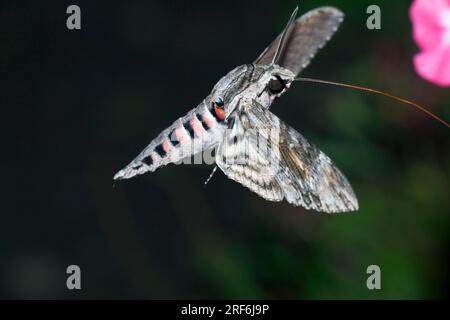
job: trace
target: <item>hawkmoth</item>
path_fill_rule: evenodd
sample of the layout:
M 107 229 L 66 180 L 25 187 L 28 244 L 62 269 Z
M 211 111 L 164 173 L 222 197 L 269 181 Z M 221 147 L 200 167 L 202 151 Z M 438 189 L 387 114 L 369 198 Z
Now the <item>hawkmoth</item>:
M 320 7 L 308 12 L 297 19 L 298 6 L 292 14 L 287 25 L 280 35 L 271 43 L 253 63 L 239 66 L 220 79 L 211 92 L 198 106 L 176 121 L 156 138 L 128 165 L 114 176 L 116 180 L 127 179 L 178 161 L 208 149 L 215 148 L 215 168 L 219 168 L 230 178 L 238 182 L 263 198 L 272 201 L 280 201 L 284 199 L 293 205 L 328 213 L 353 211 L 358 209 L 358 201 L 347 179 L 326 155 L 308 141 L 298 132 L 268 110 L 277 98 L 286 93 L 297 76 L 338 29 L 345 15 L 334 7 Z

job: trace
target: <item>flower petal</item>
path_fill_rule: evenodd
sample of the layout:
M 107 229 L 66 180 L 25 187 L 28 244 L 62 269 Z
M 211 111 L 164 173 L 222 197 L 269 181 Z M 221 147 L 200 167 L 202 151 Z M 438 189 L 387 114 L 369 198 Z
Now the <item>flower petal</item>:
M 420 76 L 429 81 L 441 86 L 450 86 L 450 46 L 445 47 L 431 50 L 424 51 L 418 54 L 414 58 L 414 64 L 417 72 Z
M 413 24 L 413 36 L 415 41 L 422 50 L 431 49 L 440 46 L 445 40 L 448 29 L 449 21 L 447 21 L 450 16 L 450 0 L 415 0 L 411 6 L 410 11 L 410 17 Z

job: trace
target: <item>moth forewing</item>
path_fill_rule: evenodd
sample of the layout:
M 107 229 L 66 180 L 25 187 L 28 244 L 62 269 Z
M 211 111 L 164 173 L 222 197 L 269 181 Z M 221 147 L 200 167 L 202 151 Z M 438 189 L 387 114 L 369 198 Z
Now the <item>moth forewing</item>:
M 270 64 L 274 59 L 282 34 L 287 35 L 279 51 L 275 63 L 280 66 L 290 70 L 297 76 L 303 69 L 307 67 L 314 56 L 330 39 L 344 19 L 344 14 L 337 8 L 327 6 L 317 8 L 306 13 L 293 22 L 289 29 L 287 29 L 274 40 L 254 62 L 258 64 Z
M 219 168 L 229 177 L 247 187 L 266 199 L 274 201 L 279 201 L 284 198 L 290 203 L 307 208 L 330 213 L 356 210 L 358 206 L 357 200 L 351 187 L 347 180 L 327 156 L 310 143 L 301 135 L 259 104 L 255 102 L 251 105 L 239 109 L 240 115 L 235 116 L 240 119 L 244 117 L 248 119 L 248 124 L 244 127 L 240 120 L 234 121 L 234 126 L 243 127 L 244 132 L 241 139 L 236 140 L 233 135 L 236 130 L 228 130 L 220 146 L 216 159 Z M 248 143 L 251 156 L 247 157 L 244 148 Z M 228 150 L 232 150 L 233 161 L 228 163 L 229 157 Z M 234 161 L 237 156 L 240 161 Z

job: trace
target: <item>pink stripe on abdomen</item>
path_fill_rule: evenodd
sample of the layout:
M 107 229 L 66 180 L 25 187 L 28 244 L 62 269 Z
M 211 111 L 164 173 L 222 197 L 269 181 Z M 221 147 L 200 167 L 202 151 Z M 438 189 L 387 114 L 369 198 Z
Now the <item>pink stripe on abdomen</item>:
M 180 143 L 181 145 L 185 145 L 188 141 L 189 143 L 190 138 L 184 127 L 180 119 L 180 123 L 179 125 L 175 130 L 175 134 L 177 139 Z
M 206 132 L 204 128 L 203 127 L 202 123 L 198 120 L 196 116 L 195 116 L 190 120 L 190 124 L 194 132 L 197 137 L 202 138 Z

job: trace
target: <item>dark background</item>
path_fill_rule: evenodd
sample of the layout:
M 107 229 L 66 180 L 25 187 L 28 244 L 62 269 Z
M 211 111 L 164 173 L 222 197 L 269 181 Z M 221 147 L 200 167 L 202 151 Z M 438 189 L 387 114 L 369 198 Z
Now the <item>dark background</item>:
M 333 215 L 319 214 L 281 203 L 268 202 L 218 173 L 206 187 L 202 185 L 213 167 L 201 166 L 170 166 L 146 175 L 113 185 L 112 176 L 140 152 L 163 129 L 199 103 L 221 77 L 237 65 L 252 62 L 284 26 L 297 2 L 289 1 L 2 1 L 0 7 L 0 58 L 3 156 L 2 163 L 0 242 L 0 298 L 350 298 L 441 298 L 449 295 L 449 178 L 450 174 L 449 129 L 409 107 L 375 95 L 315 84 L 297 83 L 271 109 L 331 157 L 351 181 L 360 202 L 358 213 Z M 417 49 L 412 39 L 408 11 L 411 1 L 326 1 L 304 0 L 298 2 L 301 14 L 320 5 L 333 5 L 343 10 L 347 18 L 338 33 L 302 75 L 379 88 L 424 104 L 446 119 L 450 119 L 450 91 L 427 83 L 416 75 L 411 61 Z M 372 3 L 382 6 L 382 30 L 371 31 L 366 28 L 366 7 Z M 382 267 L 382 291 L 369 291 L 366 287 L 366 268 L 373 263 Z M 72 3 L 81 6 L 82 30 L 69 32 L 66 27 L 66 7 Z M 66 266 L 76 264 L 82 268 L 82 291 L 66 290 Z

